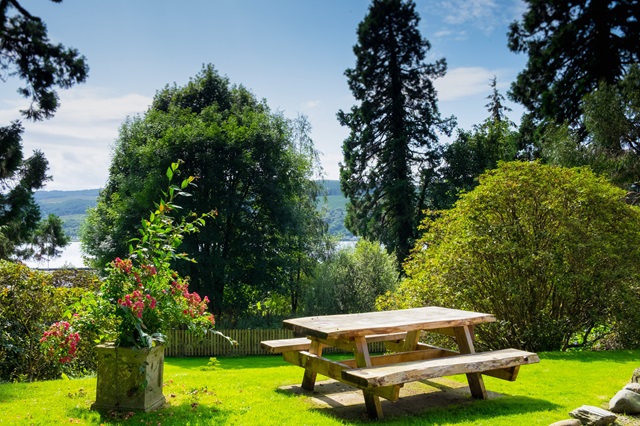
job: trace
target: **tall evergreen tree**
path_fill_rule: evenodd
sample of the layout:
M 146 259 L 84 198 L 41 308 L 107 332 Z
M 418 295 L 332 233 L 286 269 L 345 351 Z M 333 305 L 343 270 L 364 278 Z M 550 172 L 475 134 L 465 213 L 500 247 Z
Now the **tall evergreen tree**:
M 504 104 L 505 98 L 499 91 L 497 85 L 497 78 L 495 75 L 489 84 L 493 92 L 485 98 L 490 101 L 485 106 L 491 115 L 487 121 L 495 125 L 497 125 L 507 120 L 512 125 L 516 125 L 510 121 L 506 115 L 506 112 L 513 111 Z
M 514 100 L 525 106 L 534 120 L 565 122 L 572 126 L 579 125 L 583 97 L 595 89 L 600 82 L 614 84 L 624 76 L 630 64 L 640 61 L 640 26 L 637 21 L 640 16 L 640 0 L 524 0 L 528 7 L 520 22 L 512 23 L 509 34 L 509 47 L 512 51 L 527 53 L 529 57 L 526 67 L 518 76 L 512 86 L 510 94 Z
M 349 86 L 358 104 L 352 107 L 350 112 L 338 111 L 339 122 L 350 129 L 350 134 L 343 144 L 344 161 L 341 165 L 341 188 L 348 199 L 346 227 L 356 235 L 381 241 L 389 251 L 395 251 L 400 264 L 405 259 L 414 243 L 421 212 L 424 207 L 426 190 L 440 157 L 437 131 L 450 134 L 455 122 L 453 117 L 442 119 L 437 106 L 437 95 L 431 80 L 445 75 L 446 65 L 444 58 L 432 63 L 425 63 L 425 56 L 431 45 L 421 35 L 418 28 L 419 18 L 413 1 L 393 0 L 374 0 L 367 15 L 358 27 L 358 42 L 353 48 L 356 58 L 356 67 L 345 71 Z

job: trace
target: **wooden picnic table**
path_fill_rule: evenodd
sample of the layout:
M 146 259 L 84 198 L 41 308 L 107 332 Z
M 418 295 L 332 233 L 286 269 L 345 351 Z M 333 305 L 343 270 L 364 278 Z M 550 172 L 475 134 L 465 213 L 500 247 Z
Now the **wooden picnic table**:
M 411 309 L 340 315 L 317 316 L 285 320 L 283 326 L 307 337 L 262 342 L 262 346 L 274 353 L 282 353 L 286 361 L 305 368 L 302 387 L 308 390 L 313 390 L 318 373 L 363 390 L 366 408 L 370 417 L 380 419 L 383 415 L 379 396 L 395 402 L 399 396 L 399 389 L 407 382 L 456 374 L 466 374 L 471 394 L 474 398 L 487 399 L 482 373 L 507 380 L 515 380 L 520 365 L 539 362 L 537 354 L 513 349 L 476 353 L 474 346 L 474 329 L 478 324 L 496 321 L 494 315 L 447 308 L 431 306 Z M 420 343 L 422 332 L 433 332 L 453 336 L 458 346 L 458 352 Z M 323 347 L 334 347 L 353 352 L 355 357 L 351 360 L 333 361 L 322 356 Z M 374 356 L 369 353 L 368 343 L 385 340 L 387 349 L 395 353 Z

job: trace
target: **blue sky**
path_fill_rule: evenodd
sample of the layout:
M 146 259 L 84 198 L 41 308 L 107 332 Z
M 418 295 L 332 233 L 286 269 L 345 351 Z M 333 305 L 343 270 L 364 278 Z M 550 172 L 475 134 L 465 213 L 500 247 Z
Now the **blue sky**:
M 300 114 L 307 115 L 313 127 L 312 137 L 321 156 L 326 178 L 337 180 L 342 142 L 348 133 L 335 119 L 338 109 L 348 110 L 354 103 L 343 72 L 356 63 L 352 48 L 356 41 L 357 24 L 366 16 L 370 1 L 362 0 L 122 0 L 97 1 L 65 0 L 59 4 L 41 0 L 22 0 L 25 8 L 46 22 L 51 40 L 77 49 L 87 57 L 91 72 L 86 83 L 59 92 L 62 105 L 54 119 L 38 123 L 25 123 L 24 146 L 26 155 L 39 148 L 48 159 L 53 180 L 46 185 L 46 190 L 70 190 L 102 187 L 106 183 L 112 148 L 120 126 L 127 116 L 144 113 L 156 91 L 168 84 L 184 85 L 201 70 L 203 64 L 211 63 L 234 84 L 243 84 L 259 98 L 264 98 L 272 109 L 292 118 Z M 526 62 L 526 57 L 508 51 L 506 35 L 509 23 L 521 17 L 525 7 L 521 0 L 416 0 L 422 35 L 431 42 L 430 61 L 445 57 L 448 63 L 448 75 L 435 81 L 442 114 L 456 116 L 460 127 L 468 129 L 484 120 L 490 79 L 495 75 L 503 94 Z M 7 123 L 20 117 L 18 111 L 27 104 L 15 91 L 20 82 L 15 77 L 0 85 L 0 123 Z M 517 123 L 523 111 L 519 106 L 510 104 L 513 110 L 509 117 Z

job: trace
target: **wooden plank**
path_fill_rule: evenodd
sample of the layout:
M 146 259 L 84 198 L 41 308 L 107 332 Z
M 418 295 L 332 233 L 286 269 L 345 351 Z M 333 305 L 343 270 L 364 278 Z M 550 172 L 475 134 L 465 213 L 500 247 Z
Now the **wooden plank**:
M 404 339 L 407 333 L 404 332 L 397 332 L 399 333 L 379 334 L 365 336 L 368 344 L 373 343 L 379 342 L 396 341 L 400 341 Z
M 264 340 L 260 342 L 260 346 L 269 353 L 276 354 L 288 351 L 297 350 L 309 350 L 311 343 L 310 339 L 303 337 L 301 338 L 295 338 L 268 340 Z M 406 335 L 406 333 L 394 333 L 392 334 L 382 334 L 366 336 L 367 344 L 379 342 L 392 341 L 401 341 Z M 348 351 L 353 351 L 355 347 L 352 340 L 336 340 L 314 339 L 327 346 L 336 347 Z M 255 339 L 256 334 L 252 333 L 250 338 Z M 252 341 L 250 343 L 251 347 L 255 346 Z
M 448 356 L 458 355 L 460 354 L 439 348 L 432 348 L 430 349 L 425 349 L 417 351 L 403 352 L 399 352 L 391 354 L 380 355 L 371 357 L 372 366 L 380 366 L 415 361 L 426 360 Z
M 362 336 L 380 334 L 388 334 L 411 331 L 449 328 L 495 321 L 495 316 L 488 314 L 432 306 L 428 307 L 390 311 L 370 312 L 357 314 L 335 315 L 310 317 L 290 319 L 283 322 L 285 327 L 302 334 L 327 339 L 351 338 L 355 336 Z
M 305 366 L 305 372 L 303 377 L 302 386 L 305 389 L 313 391 L 317 375 L 317 371 L 311 366 Z M 315 355 L 320 358 L 322 354 L 323 346 L 320 342 L 312 341 L 309 351 L 310 354 Z
M 311 354 L 305 351 L 289 352 L 283 353 L 283 358 L 288 362 L 294 365 L 300 366 L 304 368 L 311 368 L 319 374 L 333 379 L 345 384 L 361 389 L 365 389 L 366 387 L 359 386 L 342 378 L 342 371 L 348 369 L 355 368 L 355 360 L 341 361 L 334 361 Z M 399 385 L 379 387 L 374 390 L 375 394 L 391 401 L 397 401 L 399 398 L 399 390 L 404 385 L 400 384 Z
M 401 352 L 374 356 L 370 356 L 371 366 L 381 366 L 406 362 L 426 360 L 448 356 L 458 355 L 460 354 L 435 347 L 429 350 L 425 350 L 408 352 Z M 358 368 L 357 364 L 355 359 L 347 359 L 343 360 L 338 363 L 349 368 Z M 290 360 L 298 360 L 298 356 L 283 353 L 283 359 L 296 365 L 301 365 L 297 362 L 293 362 Z M 445 355 L 440 351 L 446 351 Z M 327 375 L 319 371 L 320 374 Z M 299 352 L 306 353 L 305 351 L 301 351 Z M 326 376 L 334 378 L 333 376 Z
M 414 361 L 378 366 L 346 370 L 342 371 L 342 376 L 345 380 L 355 383 L 360 386 L 386 386 L 420 380 L 459 374 L 477 373 L 539 362 L 538 354 L 514 349 L 507 349 L 495 351 L 461 355 L 418 361 Z
M 472 326 L 463 326 L 454 328 L 456 340 L 461 354 L 471 354 L 475 353 L 474 342 L 474 331 Z M 487 399 L 488 397 L 482 376 L 480 374 L 471 372 L 466 372 L 467 379 L 472 397 L 476 399 Z
M 274 354 L 280 353 L 288 351 L 304 350 L 308 350 L 311 345 L 311 341 L 309 339 L 302 337 L 304 338 L 281 339 L 273 340 L 269 340 L 260 342 L 260 346 L 271 353 Z
M 412 351 L 416 350 L 421 334 L 421 330 L 413 330 L 409 332 L 408 332 L 404 341 L 403 346 L 403 351 Z
M 364 336 L 356 336 L 354 339 L 355 349 L 354 354 L 357 367 L 370 367 L 372 364 L 366 340 Z M 366 409 L 369 417 L 377 419 L 383 418 L 383 413 L 381 405 L 380 397 L 378 396 L 368 388 L 363 391 Z
M 518 375 L 519 370 L 520 366 L 519 365 L 507 368 L 495 370 L 491 370 L 482 372 L 483 375 L 491 376 L 497 378 L 509 381 L 515 381 Z
M 448 356 L 459 355 L 460 352 L 442 348 L 435 346 L 422 343 L 417 343 L 415 350 L 420 351 L 438 351 L 439 355 L 437 356 Z M 387 342 L 385 343 L 387 351 L 396 352 L 403 352 L 403 346 L 404 342 L 402 341 L 398 342 L 395 341 L 391 342 Z

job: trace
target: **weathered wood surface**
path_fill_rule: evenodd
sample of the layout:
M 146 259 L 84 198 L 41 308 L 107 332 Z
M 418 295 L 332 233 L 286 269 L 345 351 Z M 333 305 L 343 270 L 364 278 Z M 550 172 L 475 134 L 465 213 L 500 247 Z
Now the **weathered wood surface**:
M 311 345 L 311 341 L 308 339 L 303 337 L 304 338 L 279 339 L 260 342 L 261 347 L 266 350 L 273 354 L 276 354 L 289 351 L 293 351 L 308 350 Z
M 346 370 L 342 371 L 342 377 L 346 380 L 362 386 L 369 386 L 373 387 L 390 385 L 432 378 L 459 374 L 478 373 L 539 362 L 538 354 L 514 349 L 504 349 L 495 351 L 453 356 L 420 361 L 403 362 L 394 364 Z
M 318 374 L 331 378 L 354 387 L 364 390 L 367 386 L 359 386 L 353 382 L 347 381 L 342 378 L 342 371 L 356 367 L 356 362 L 354 359 L 341 361 L 333 361 L 310 353 L 305 351 L 292 351 L 283 353 L 283 358 L 289 363 L 314 370 Z M 385 398 L 391 401 L 397 401 L 399 394 L 399 389 L 404 385 L 400 384 L 391 386 L 379 387 L 375 389 L 375 395 Z
M 291 329 L 295 332 L 324 339 L 350 339 L 355 337 L 379 334 L 387 334 L 420 330 L 444 329 L 455 327 L 466 326 L 495 321 L 495 317 L 490 314 L 481 313 L 438 307 L 424 307 L 411 309 L 391 311 L 370 312 L 366 313 L 309 317 L 290 319 L 283 322 L 285 328 Z
M 474 330 L 469 326 L 460 327 L 454 328 L 454 334 L 459 350 L 461 354 L 475 354 L 474 341 Z M 488 395 L 484 384 L 484 380 L 481 374 L 469 371 L 465 371 L 471 395 L 476 399 L 487 399 Z
M 311 340 L 307 338 L 303 337 L 301 338 L 279 339 L 260 342 L 262 348 L 273 354 L 284 353 L 282 352 L 293 351 L 308 350 L 311 346 Z M 407 333 L 393 333 L 391 334 L 382 334 L 366 336 L 367 343 L 388 342 L 396 343 L 402 341 L 405 337 Z M 330 346 L 336 347 L 350 351 L 355 348 L 353 341 L 343 340 L 345 341 L 334 341 L 330 342 L 322 339 L 318 339 L 319 342 Z

